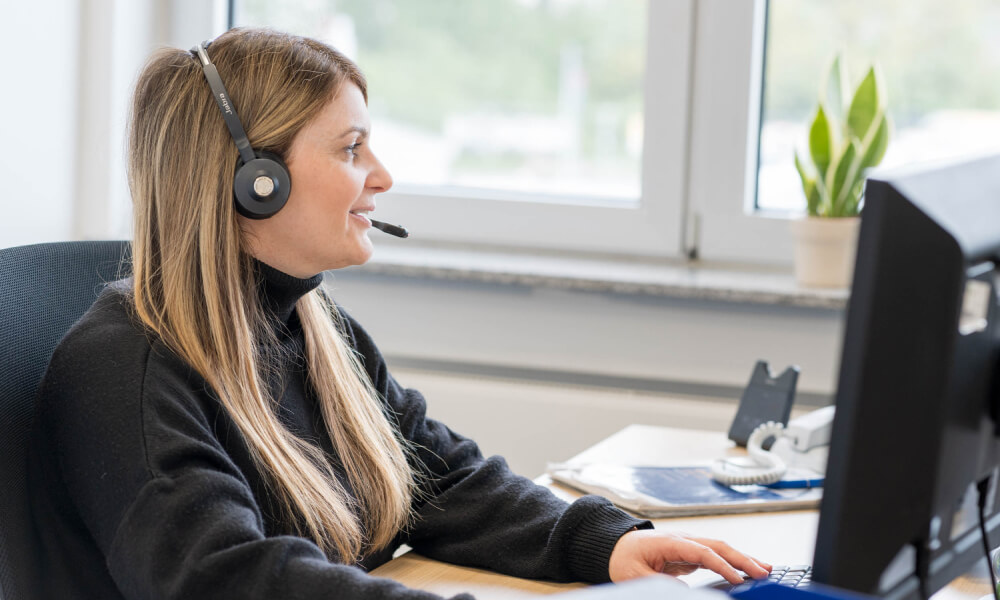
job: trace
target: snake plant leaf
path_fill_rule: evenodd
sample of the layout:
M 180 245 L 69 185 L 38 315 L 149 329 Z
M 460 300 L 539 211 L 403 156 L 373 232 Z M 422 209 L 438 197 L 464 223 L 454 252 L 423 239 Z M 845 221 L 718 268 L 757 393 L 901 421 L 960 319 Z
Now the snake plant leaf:
M 816 216 L 820 202 L 820 193 L 816 186 L 817 179 L 809 174 L 799 157 L 797 150 L 794 154 L 794 159 L 795 165 L 801 179 L 804 193 L 807 203 L 807 210 L 809 215 Z
M 853 216 L 859 214 L 860 210 L 860 202 L 863 195 L 864 186 L 866 182 L 866 178 L 859 177 L 855 186 L 849 194 L 845 203 L 843 211 L 843 216 Z
M 804 188 L 809 182 L 813 179 L 807 171 L 803 163 L 800 159 L 797 150 L 794 153 L 794 164 L 802 182 Z
M 883 112 L 877 122 L 878 124 L 870 139 L 867 143 L 860 167 L 863 170 L 876 166 L 881 162 L 884 156 L 888 145 L 889 135 L 889 123 L 888 116 Z
M 886 99 L 879 65 L 871 66 L 862 80 L 856 87 L 851 87 L 847 72 L 846 62 L 842 54 L 837 54 L 832 60 L 821 84 L 819 105 L 809 125 L 808 148 L 805 152 L 796 151 L 794 155 L 796 169 L 799 174 L 807 202 L 808 214 L 821 217 L 841 217 L 858 215 L 862 207 L 866 170 L 880 163 L 886 153 L 892 124 L 886 111 Z
M 838 161 L 833 175 L 833 179 L 829 186 L 831 202 L 827 216 L 834 217 L 845 216 L 845 210 L 850 193 L 855 186 L 856 178 L 859 171 L 860 145 L 856 140 L 852 139 L 850 143 L 846 146 Z
M 817 183 L 822 180 L 813 180 L 805 189 L 807 200 L 807 211 L 810 216 L 818 216 L 821 204 L 822 197 Z
M 876 68 L 873 65 L 859 85 L 849 106 L 846 122 L 849 137 L 861 140 L 865 140 L 877 116 L 884 112 L 884 101 L 882 97 L 880 81 Z
M 833 138 L 830 123 L 827 118 L 824 107 L 821 103 L 818 108 L 810 130 L 809 137 L 810 154 L 815 165 L 820 174 L 825 174 L 832 159 L 833 151 Z
M 827 107 L 829 117 L 836 122 L 843 122 L 844 107 L 847 103 L 846 97 L 849 84 L 846 65 L 839 52 L 832 60 L 827 77 L 821 85 L 820 102 Z
M 831 204 L 831 200 L 828 187 L 826 184 L 826 179 L 824 176 L 816 177 L 814 189 L 816 198 L 813 200 L 816 206 L 815 215 L 820 216 L 828 212 L 828 208 Z

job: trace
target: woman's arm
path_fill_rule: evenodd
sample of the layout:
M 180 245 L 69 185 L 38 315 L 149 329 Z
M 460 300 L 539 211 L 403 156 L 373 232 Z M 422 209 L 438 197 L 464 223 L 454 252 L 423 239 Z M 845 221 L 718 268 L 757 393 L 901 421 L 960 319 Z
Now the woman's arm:
M 389 373 L 379 352 L 371 339 L 357 323 L 345 313 L 344 317 L 351 340 L 360 354 L 378 392 L 384 398 L 397 421 L 402 435 L 412 443 L 421 469 L 428 478 L 425 490 L 430 499 L 417 505 L 418 518 L 409 534 L 408 543 L 424 555 L 453 563 L 480 567 L 522 577 L 599 582 L 609 582 L 609 558 L 618 539 L 633 528 L 650 528 L 650 522 L 633 518 L 598 496 L 586 496 L 569 505 L 558 499 L 549 490 L 511 472 L 503 458 L 497 457 L 483 458 L 475 443 L 425 415 L 425 400 L 416 390 L 402 388 Z
M 407 541 L 420 553 L 448 562 L 486 568 L 521 577 L 598 582 L 619 581 L 659 573 L 681 575 L 702 567 L 714 570 L 734 583 L 742 580 L 737 568 L 754 577 L 765 577 L 771 567 L 739 552 L 721 541 L 653 529 L 650 522 L 633 518 L 598 496 L 585 496 L 568 505 L 554 496 L 549 490 L 511 472 L 501 457 L 483 458 L 476 444 L 425 415 L 426 403 L 418 391 L 402 388 L 389 373 L 376 345 L 355 320 L 342 312 L 350 335 L 377 389 L 397 418 L 402 435 L 413 443 L 421 467 L 430 480 L 425 489 L 431 498 L 419 505 L 418 518 Z

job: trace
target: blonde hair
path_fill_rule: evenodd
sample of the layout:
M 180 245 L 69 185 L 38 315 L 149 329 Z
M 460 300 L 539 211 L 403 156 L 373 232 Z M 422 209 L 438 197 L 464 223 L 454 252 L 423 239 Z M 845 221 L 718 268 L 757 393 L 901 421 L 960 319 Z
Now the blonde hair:
M 265 382 L 268 368 L 262 347 L 274 337 L 257 293 L 253 261 L 234 208 L 232 185 L 238 154 L 196 58 L 185 50 L 161 49 L 152 56 L 136 83 L 128 137 L 128 173 L 134 209 L 132 301 L 137 318 L 205 378 L 243 435 L 255 462 L 279 500 L 279 511 L 298 534 L 311 538 L 332 558 L 352 564 L 366 551 L 385 547 L 407 525 L 416 484 L 407 449 L 352 348 L 346 343 L 337 311 L 318 289 L 306 294 L 296 305 L 304 336 L 309 381 L 315 390 L 326 428 L 354 496 L 344 488 L 321 449 L 295 437 L 278 420 Z M 355 65 L 336 50 L 315 40 L 258 29 L 234 29 L 214 40 L 208 51 L 226 84 L 253 147 L 285 155 L 298 131 L 349 81 L 358 86 L 367 100 L 365 80 Z

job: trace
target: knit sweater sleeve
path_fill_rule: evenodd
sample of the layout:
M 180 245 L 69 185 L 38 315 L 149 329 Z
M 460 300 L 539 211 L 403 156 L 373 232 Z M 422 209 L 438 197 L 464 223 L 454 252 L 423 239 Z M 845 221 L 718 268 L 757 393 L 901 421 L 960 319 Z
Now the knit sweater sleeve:
M 52 481 L 65 488 L 66 501 L 51 508 L 78 513 L 71 538 L 64 536 L 61 547 L 49 550 L 68 553 L 93 543 L 104 557 L 106 568 L 122 597 L 131 599 L 316 598 L 431 600 L 439 596 L 407 588 L 391 580 L 374 577 L 354 566 L 331 563 L 314 543 L 300 537 L 265 534 L 260 506 L 246 480 L 216 437 L 213 411 L 204 398 L 205 383 L 159 345 L 150 346 L 142 335 L 100 318 L 75 329 L 56 351 L 42 389 L 39 420 L 46 456 L 51 458 Z M 90 564 L 94 551 L 81 551 L 77 563 Z
M 633 527 L 652 528 L 651 522 L 635 519 L 598 496 L 585 496 L 568 505 L 549 490 L 511 472 L 502 457 L 483 458 L 476 444 L 437 421 L 426 417 L 426 402 L 419 392 L 401 387 L 389 373 L 383 359 L 372 340 L 354 319 L 342 311 L 346 328 L 378 392 L 383 396 L 403 435 L 415 451 L 416 465 L 426 477 L 425 498 L 417 501 L 417 518 L 406 541 L 419 553 L 447 562 L 488 569 L 520 577 L 564 581 L 609 582 L 609 556 L 618 539 Z

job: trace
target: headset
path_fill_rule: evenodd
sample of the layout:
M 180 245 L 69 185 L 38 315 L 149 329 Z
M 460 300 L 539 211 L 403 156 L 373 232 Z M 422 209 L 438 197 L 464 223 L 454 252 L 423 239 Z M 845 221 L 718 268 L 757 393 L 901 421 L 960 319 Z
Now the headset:
M 251 219 L 266 219 L 277 213 L 287 202 L 291 189 L 291 176 L 283 160 L 274 153 L 253 149 L 250 144 L 231 98 L 224 85 L 216 67 L 207 55 L 208 40 L 190 50 L 200 61 L 206 78 L 221 112 L 229 132 L 239 151 L 240 157 L 235 174 L 233 188 L 235 206 L 239 214 Z
M 211 61 L 207 53 L 208 41 L 204 41 L 189 51 L 200 60 L 206 78 L 232 138 L 241 155 L 234 178 L 233 190 L 235 206 L 239 214 L 251 219 L 266 219 L 277 213 L 287 203 L 291 189 L 291 177 L 286 165 L 280 156 L 270 152 L 252 149 L 235 107 L 223 83 L 216 67 Z M 370 219 L 372 227 L 396 237 L 405 238 L 409 236 L 408 230 L 401 226 Z

